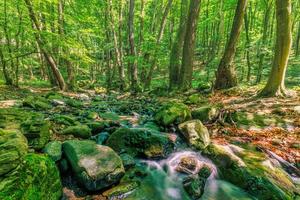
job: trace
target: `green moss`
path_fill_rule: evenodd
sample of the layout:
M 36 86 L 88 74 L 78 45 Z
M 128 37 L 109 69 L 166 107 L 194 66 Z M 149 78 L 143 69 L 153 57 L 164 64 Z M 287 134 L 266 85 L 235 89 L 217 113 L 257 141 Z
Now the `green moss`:
M 135 182 L 129 182 L 127 183 L 122 183 L 104 192 L 103 195 L 104 196 L 110 199 L 115 199 L 113 198 L 119 199 L 117 198 L 123 195 L 132 191 L 138 187 L 138 184 Z
M 43 117 L 42 116 L 41 114 L 37 114 L 32 112 L 26 111 L 22 109 L 16 108 L 6 108 L 4 109 L 0 109 L 0 128 L 7 129 L 18 129 L 20 128 L 20 124 L 25 121 L 29 118 L 33 116 Z
M 219 113 L 219 111 L 217 107 L 211 105 L 208 105 L 204 106 L 197 108 L 192 111 L 192 115 L 193 119 L 198 119 L 202 121 L 202 122 L 206 122 L 211 120 L 217 117 Z
M 109 146 L 119 153 L 125 152 L 134 157 L 138 156 L 151 158 L 156 157 L 163 157 L 167 155 L 173 149 L 173 145 L 167 136 L 162 134 L 159 132 L 150 129 L 140 128 L 134 128 L 130 129 L 126 128 L 120 128 L 111 135 L 107 142 L 108 147 Z
M 46 98 L 38 96 L 28 96 L 28 97 L 24 99 L 23 104 L 23 106 L 32 108 L 36 110 L 42 110 L 40 111 L 47 110 L 48 110 L 52 108 L 51 104 L 50 103 Z
M 26 138 L 27 138 L 29 146 L 37 150 L 39 150 L 43 148 L 48 142 L 50 138 L 50 123 L 44 119 L 40 117 L 36 116 L 34 116 L 32 117 L 21 124 L 22 131 Z
M 155 116 L 155 121 L 159 124 L 166 126 L 173 124 L 173 123 L 178 124 L 190 119 L 191 119 L 191 113 L 189 107 L 182 103 L 170 102 L 165 104 L 158 110 L 158 111 Z
M 69 99 L 66 100 L 65 103 L 70 106 L 75 108 L 79 108 L 83 107 L 83 102 L 82 102 L 78 100 L 69 98 Z
M 73 135 L 73 136 L 82 138 L 87 139 L 91 137 L 91 131 L 88 126 L 84 125 L 80 125 L 76 126 L 72 126 L 68 127 L 62 131 L 62 134 L 67 135 Z
M 55 114 L 57 115 L 52 116 L 51 119 L 54 123 L 59 124 L 65 125 L 68 126 L 72 126 L 76 125 L 77 122 L 76 121 L 74 117 L 73 116 L 65 115 Z
M 26 138 L 18 131 L 8 131 L 0 129 L 0 176 L 1 176 L 9 172 L 19 166 L 21 163 L 25 154 L 27 153 L 28 147 Z
M 62 143 L 59 141 L 53 141 L 49 143 L 48 143 L 43 150 L 43 152 L 47 154 L 54 162 L 55 160 L 55 162 L 60 160 L 62 156 Z
M 62 194 L 62 187 L 58 170 L 55 164 L 49 157 L 41 155 L 33 154 L 29 154 L 25 156 L 24 161 L 20 167 L 15 171 L 5 177 L 1 177 L 0 182 L 0 199 L 7 200 L 13 200 L 17 199 L 24 200 L 39 200 L 44 199 L 55 200 L 59 200 Z

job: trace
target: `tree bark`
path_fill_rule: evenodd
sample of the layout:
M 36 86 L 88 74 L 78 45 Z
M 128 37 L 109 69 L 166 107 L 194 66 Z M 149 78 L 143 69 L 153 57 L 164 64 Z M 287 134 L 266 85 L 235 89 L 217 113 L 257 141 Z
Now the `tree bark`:
M 196 38 L 197 27 L 199 14 L 200 12 L 200 8 L 201 0 L 194 0 L 190 2 L 190 4 L 188 18 L 187 17 L 186 31 L 183 48 L 182 57 L 182 63 L 180 73 L 181 74 L 180 79 L 180 88 L 184 90 L 191 88 L 192 84 L 193 69 L 194 53 Z
M 138 91 L 138 74 L 136 56 L 136 51 L 134 39 L 134 14 L 135 0 L 130 0 L 129 5 L 129 14 L 128 27 L 129 31 L 128 33 L 130 49 L 130 56 L 132 57 L 130 62 L 130 66 L 131 84 L 131 90 L 133 93 L 137 93 Z
M 45 42 L 40 33 L 40 26 L 35 14 L 33 8 L 31 1 L 32 0 L 24 0 L 26 4 L 29 14 L 29 16 L 33 25 L 36 29 L 35 36 L 37 42 L 45 58 L 45 59 L 48 63 L 49 64 L 54 75 L 59 84 L 59 88 L 62 90 L 64 90 L 66 89 L 66 85 L 64 79 L 59 70 L 54 59 L 48 51 L 46 47 Z
M 236 52 L 236 48 L 238 43 L 239 38 L 242 28 L 244 16 L 246 10 L 247 2 L 249 0 L 238 0 L 238 3 L 236 9 L 235 15 L 231 32 L 229 40 L 226 46 L 226 47 L 225 51 L 218 68 L 216 76 L 216 80 L 214 85 L 215 89 L 225 89 L 233 87 L 237 85 L 237 79 L 234 64 L 234 57 Z
M 189 1 L 187 0 L 181 0 L 181 15 L 177 35 L 172 47 L 170 55 L 169 77 L 169 88 L 172 89 L 176 89 L 179 85 L 181 62 L 181 60 L 185 34 L 186 34 L 186 26 L 187 16 L 189 5 L 188 7 Z
M 264 89 L 260 92 L 259 96 L 284 96 L 287 94 L 286 91 L 284 81 L 290 53 L 292 45 L 292 32 L 291 9 L 291 0 L 276 0 L 276 10 L 277 26 L 276 31 L 277 35 L 276 38 L 275 53 L 271 72 L 267 83 Z

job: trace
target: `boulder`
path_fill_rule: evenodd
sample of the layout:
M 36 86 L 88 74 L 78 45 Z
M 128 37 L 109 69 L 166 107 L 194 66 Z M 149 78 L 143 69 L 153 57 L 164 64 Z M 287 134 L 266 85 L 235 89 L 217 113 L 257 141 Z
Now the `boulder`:
M 35 96 L 29 96 L 25 98 L 23 102 L 23 106 L 25 107 L 29 107 L 33 109 L 42 111 L 51 109 L 52 107 L 50 101 L 43 97 Z
M 47 156 L 34 154 L 27 154 L 19 168 L 5 175 L 0 177 L 0 199 L 7 200 L 21 199 L 28 200 L 39 200 L 43 199 L 56 200 L 60 200 L 62 193 L 62 186 L 58 170 L 53 160 Z
M 190 119 L 191 119 L 191 114 L 190 110 L 187 105 L 186 105 L 182 103 L 170 102 L 165 104 L 158 110 L 158 111 L 155 115 L 155 121 L 159 124 L 164 126 L 168 126 L 172 124 L 179 124 Z
M 48 155 L 49 155 L 49 156 L 52 160 L 56 162 L 59 161 L 62 157 L 62 143 L 59 141 L 53 141 L 49 143 L 48 143 L 43 150 L 44 153 Z
M 19 132 L 17 131 L 9 131 L 0 129 L 0 176 L 1 176 L 11 171 L 19 166 L 22 162 L 24 155 L 27 153 L 28 147 L 26 138 Z
M 97 145 L 95 142 L 87 140 L 82 141 L 74 140 L 70 140 L 63 143 L 63 151 L 65 156 L 70 164 L 72 169 L 79 181 L 87 190 L 92 191 L 100 190 L 118 182 L 124 174 L 124 169 L 121 158 L 110 148 L 106 146 Z
M 134 157 L 140 156 L 143 157 L 151 158 L 164 157 L 168 154 L 173 150 L 174 144 L 169 140 L 168 136 L 156 131 L 150 129 L 140 128 L 120 128 L 111 135 L 107 141 L 107 145 L 114 149 L 117 153 L 126 153 Z
M 205 149 L 210 143 L 210 138 L 209 133 L 207 129 L 202 123 L 200 120 L 192 120 L 183 123 L 179 125 L 179 129 L 184 136 L 187 140 L 189 144 L 199 149 Z
M 62 134 L 65 135 L 72 135 L 76 137 L 80 137 L 81 138 L 86 139 L 90 138 L 92 134 L 91 135 L 91 131 L 88 126 L 84 125 L 78 125 L 76 126 L 72 126 L 68 127 L 62 131 Z
M 261 152 L 255 151 L 253 147 L 243 148 L 233 145 L 224 145 L 210 144 L 206 150 L 207 155 L 216 165 L 221 179 L 225 180 L 241 188 L 258 199 L 266 200 L 270 199 L 279 200 L 287 200 L 295 198 L 295 194 L 299 194 L 299 188 L 296 187 L 288 174 L 277 164 L 273 164 L 267 156 Z
M 32 117 L 21 124 L 22 131 L 25 137 L 27 138 L 29 146 L 32 148 L 36 150 L 41 150 L 48 142 L 50 138 L 50 123 L 41 117 L 35 116 Z
M 219 112 L 219 111 L 216 107 L 209 105 L 205 105 L 207 106 L 204 106 L 197 108 L 192 111 L 192 115 L 193 119 L 197 119 L 203 122 L 206 122 L 214 119 L 218 116 Z

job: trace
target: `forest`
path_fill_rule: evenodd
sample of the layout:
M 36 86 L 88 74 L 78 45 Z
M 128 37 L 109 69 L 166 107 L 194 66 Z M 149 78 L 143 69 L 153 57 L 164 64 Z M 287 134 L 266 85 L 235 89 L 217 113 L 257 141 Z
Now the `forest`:
M 7 200 L 300 200 L 300 0 L 0 0 L 0 199 Z

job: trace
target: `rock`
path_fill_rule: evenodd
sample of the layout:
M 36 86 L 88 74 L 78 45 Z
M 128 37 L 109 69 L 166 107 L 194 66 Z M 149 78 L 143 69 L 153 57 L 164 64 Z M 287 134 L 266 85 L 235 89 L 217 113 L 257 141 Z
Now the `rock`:
M 144 128 L 146 128 L 151 129 L 156 131 L 160 131 L 160 127 L 154 122 L 150 121 L 148 122 L 147 122 L 141 126 L 139 127 Z
M 18 167 L 21 163 L 25 154 L 27 153 L 28 147 L 26 138 L 19 132 L 17 131 L 9 131 L 0 129 L 0 176 L 1 176 L 5 174 Z
M 60 170 L 62 173 L 67 172 L 68 172 L 69 168 L 69 164 L 67 160 L 65 158 L 61 159 L 58 163 L 58 166 Z
M 140 156 L 150 158 L 164 157 L 168 154 L 173 150 L 174 144 L 169 140 L 168 136 L 156 131 L 150 129 L 140 128 L 120 128 L 111 135 L 107 141 L 107 145 L 114 149 L 117 153 L 127 153 L 134 157 Z
M 241 188 L 258 199 L 275 199 L 286 200 L 293 199 L 295 194 L 299 194 L 299 190 L 294 184 L 290 177 L 278 166 L 272 164 L 272 162 L 266 162 L 270 159 L 266 155 L 260 152 L 254 151 L 252 147 L 245 149 L 232 145 L 226 146 L 213 144 L 207 147 L 207 156 L 213 160 L 217 167 L 221 178 Z
M 34 154 L 27 154 L 19 168 L 8 174 L 4 176 L 0 177 L 0 199 L 7 199 L 11 200 L 15 199 L 34 200 L 46 199 L 53 200 L 59 200 L 62 194 L 62 186 L 58 170 L 53 160 L 47 156 L 40 155 Z
M 135 162 L 134 158 L 128 154 L 124 153 L 120 155 L 121 158 L 124 166 L 126 170 L 130 168 L 135 166 L 136 163 Z
M 65 106 L 66 105 L 64 101 L 55 99 L 51 100 L 52 105 L 57 106 Z
M 130 182 L 128 183 L 122 183 L 104 192 L 105 193 L 101 194 L 109 199 L 121 199 L 139 186 L 138 185 L 136 182 Z
M 186 139 L 187 139 L 188 143 L 195 147 L 199 149 L 205 149 L 210 143 L 210 138 L 209 133 L 207 129 L 202 123 L 200 120 L 190 120 L 192 121 L 188 121 L 179 125 L 179 129 Z
M 79 100 L 84 101 L 89 101 L 90 99 L 90 97 L 86 94 L 78 94 L 77 97 Z
M 51 159 L 56 162 L 59 161 L 62 157 L 62 143 L 59 141 L 51 141 L 53 142 L 48 143 L 43 150 L 44 153 L 48 154 Z
M 96 136 L 96 143 L 100 145 L 102 145 L 108 140 L 109 136 L 110 136 L 108 132 L 103 132 L 99 134 Z
M 157 123 L 164 126 L 168 126 L 172 124 L 179 124 L 190 119 L 191 119 L 191 113 L 189 107 L 182 103 L 178 103 L 170 102 L 165 104 L 159 109 L 154 118 Z
M 91 122 L 87 123 L 88 126 L 91 130 L 93 135 L 95 135 L 100 133 L 111 127 L 118 127 L 121 125 L 118 122 L 106 120 L 104 121 L 99 121 Z
M 202 95 L 197 93 L 198 94 L 193 94 L 189 96 L 185 102 L 185 103 L 190 104 L 195 104 L 206 103 L 208 101 L 207 98 L 203 97 Z
M 33 118 L 27 120 L 21 124 L 22 131 L 25 137 L 27 138 L 29 146 L 34 149 L 37 150 L 41 150 L 48 142 L 50 138 L 50 123 L 44 119 L 40 117 L 36 116 L 31 117 Z
M 300 114 L 300 106 L 295 106 L 294 109 L 295 112 L 299 114 Z
M 191 174 L 195 171 L 198 165 L 198 161 L 195 157 L 191 157 L 187 156 L 186 157 L 182 157 L 179 162 L 177 167 L 176 168 L 177 171 L 180 172 Z
M 73 126 L 77 124 L 77 123 L 74 117 L 68 115 L 64 115 L 56 114 L 58 115 L 54 115 L 51 120 L 57 124 L 59 124 L 67 126 Z
M 81 138 L 86 139 L 90 138 L 92 134 L 91 135 L 91 131 L 88 126 L 84 125 L 78 125 L 76 126 L 72 126 L 68 127 L 62 131 L 62 134 L 65 135 L 72 135 L 76 137 L 80 137 Z
M 196 108 L 196 109 L 192 111 L 192 115 L 193 119 L 197 119 L 203 122 L 206 122 L 214 119 L 218 116 L 219 112 L 217 108 L 213 106 L 209 105 L 205 106 L 199 108 Z
M 99 190 L 107 187 L 118 182 L 124 174 L 124 169 L 121 158 L 110 148 L 105 146 L 98 145 L 92 141 L 84 140 L 86 141 L 70 140 L 63 143 L 63 151 L 72 168 L 73 171 L 81 184 L 85 186 L 85 188 L 91 191 Z
M 36 110 L 40 110 L 42 111 L 51 109 L 52 107 L 50 103 L 46 98 L 37 96 L 29 96 L 24 99 L 23 104 L 24 107 L 28 107 L 32 108 Z
M 65 101 L 65 102 L 68 106 L 76 108 L 80 108 L 84 106 L 84 105 L 81 101 L 74 99 L 70 98 Z

